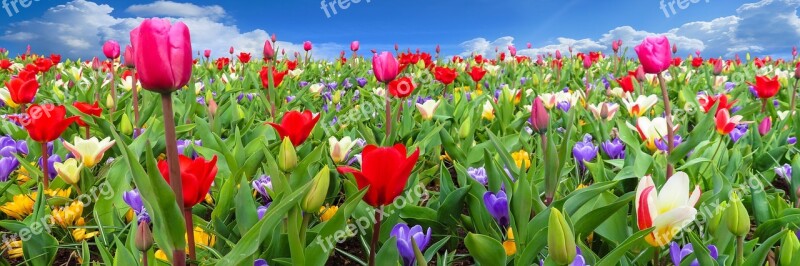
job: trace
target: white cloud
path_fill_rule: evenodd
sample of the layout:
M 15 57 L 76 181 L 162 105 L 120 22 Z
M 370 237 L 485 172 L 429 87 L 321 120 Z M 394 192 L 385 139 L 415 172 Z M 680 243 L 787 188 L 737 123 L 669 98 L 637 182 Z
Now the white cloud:
M 11 24 L 6 31 L 0 34 L 0 41 L 21 44 L 30 44 L 37 53 L 60 53 L 66 57 L 75 58 L 80 57 L 84 59 L 102 55 L 102 44 L 109 39 L 117 40 L 123 46 L 129 43 L 129 32 L 141 23 L 144 17 L 116 17 L 111 14 L 114 8 L 105 4 L 99 4 L 85 0 L 74 0 L 65 4 L 50 8 L 41 17 Z M 255 58 L 261 57 L 264 41 L 270 38 L 268 32 L 262 29 L 243 31 L 233 24 L 224 22 L 226 11 L 219 6 L 199 6 L 187 3 L 178 3 L 167 1 L 159 1 L 150 4 L 129 6 L 126 11 L 135 15 L 148 16 L 166 16 L 172 20 L 184 22 L 190 29 L 193 49 L 197 51 L 212 49 L 212 57 L 228 56 L 229 47 L 233 46 L 237 52 L 251 52 Z M 338 55 L 344 46 L 330 43 L 315 44 L 314 56 L 320 58 L 330 58 Z M 287 55 L 303 51 L 302 44 L 278 41 L 278 47 L 286 50 Z
M 678 46 L 681 54 L 692 53 L 698 50 L 707 56 L 722 56 L 731 57 L 737 53 L 754 52 L 766 55 L 787 55 L 792 46 L 800 42 L 800 18 L 797 14 L 797 10 L 800 6 L 800 0 L 761 0 L 754 3 L 745 4 L 738 8 L 735 15 L 717 18 L 710 21 L 703 21 L 691 22 L 665 32 L 650 32 L 636 29 L 630 26 L 622 26 L 611 30 L 596 39 L 587 38 L 578 40 L 569 38 L 558 38 L 556 43 L 533 49 L 520 50 L 519 54 L 532 55 L 552 53 L 556 50 L 566 51 L 571 46 L 575 52 L 582 52 L 599 50 L 610 52 L 611 44 L 613 40 L 622 40 L 625 47 L 632 47 L 639 43 L 647 36 L 664 35 L 668 37 L 670 41 Z M 478 38 L 462 43 L 464 50 L 462 55 L 474 52 L 490 55 L 494 55 L 494 47 L 496 43 L 511 43 L 514 37 L 506 36 L 491 42 L 483 38 Z M 634 51 L 629 51 L 629 56 Z

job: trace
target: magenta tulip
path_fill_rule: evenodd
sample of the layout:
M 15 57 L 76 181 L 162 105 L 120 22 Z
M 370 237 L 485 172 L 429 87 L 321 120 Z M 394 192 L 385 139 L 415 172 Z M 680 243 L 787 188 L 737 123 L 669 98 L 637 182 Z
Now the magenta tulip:
M 508 48 L 509 51 L 511 56 L 514 57 L 515 57 L 517 53 L 517 49 L 513 45 L 509 45 Z
M 555 53 L 555 57 L 558 61 L 559 60 L 562 58 L 562 54 L 561 54 L 560 50 L 556 50 Z
M 229 48 L 229 52 L 231 55 L 234 54 L 235 51 L 233 46 L 232 46 Z
M 106 41 L 102 48 L 105 56 L 109 59 L 115 59 L 119 57 L 120 55 L 120 46 L 118 42 L 114 40 L 109 40 L 107 41 Z
M 311 50 L 312 50 L 312 43 L 309 41 L 305 41 L 303 44 L 303 49 L 307 52 Z
M 672 56 L 670 52 L 670 44 L 668 39 L 664 36 L 658 37 L 648 37 L 644 39 L 642 43 L 634 48 L 643 67 L 646 73 L 653 74 L 658 74 L 668 69 L 672 62 Z
M 135 54 L 133 46 L 127 45 L 123 54 L 124 64 L 127 67 L 131 68 L 135 67 Z
M 396 59 L 391 53 L 387 52 L 382 52 L 382 53 L 373 57 L 373 71 L 378 81 L 386 83 L 390 82 L 396 78 L 398 74 L 399 70 L 398 63 Z
M 272 46 L 272 44 L 270 40 L 268 40 L 264 42 L 263 53 L 265 59 L 270 59 L 274 58 L 275 52 Z
M 532 45 L 529 41 L 526 46 L 528 48 L 526 49 L 531 49 L 532 47 Z
M 766 135 L 770 132 L 772 125 L 772 121 L 771 117 L 765 117 L 760 123 L 758 127 L 758 131 L 761 136 L 765 136 Z
M 275 33 L 274 32 L 271 36 L 271 40 L 274 44 L 277 40 L 277 37 Z
M 546 132 L 548 128 L 550 118 L 548 113 L 540 97 L 536 97 L 532 105 L 531 114 L 531 120 L 530 120 L 532 128 L 535 132 L 542 134 Z
M 204 51 L 204 57 L 209 58 L 210 58 L 211 54 L 211 50 L 207 49 L 205 50 Z
M 352 41 L 350 47 L 351 51 L 355 52 L 359 50 L 360 46 L 360 45 L 359 41 Z
M 131 32 L 132 42 L 135 49 L 135 63 L 138 70 L 139 79 L 143 88 L 156 92 L 171 92 L 179 89 L 188 83 L 191 76 L 193 61 L 189 29 L 184 23 L 178 22 L 173 25 L 166 19 L 153 18 L 144 20 L 141 25 Z

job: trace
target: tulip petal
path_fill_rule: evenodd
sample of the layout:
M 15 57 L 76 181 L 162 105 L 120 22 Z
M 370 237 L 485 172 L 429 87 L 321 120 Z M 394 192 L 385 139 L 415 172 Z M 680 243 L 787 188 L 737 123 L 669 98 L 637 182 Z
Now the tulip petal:
M 690 182 L 687 174 L 683 172 L 677 172 L 667 180 L 666 184 L 661 189 L 662 193 L 659 193 L 657 203 L 658 212 L 663 213 L 678 207 L 686 206 L 688 202 Z

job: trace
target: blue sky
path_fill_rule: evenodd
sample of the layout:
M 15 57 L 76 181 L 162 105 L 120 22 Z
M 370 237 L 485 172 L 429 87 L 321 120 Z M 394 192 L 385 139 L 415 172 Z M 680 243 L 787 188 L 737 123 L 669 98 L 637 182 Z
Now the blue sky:
M 439 43 L 446 55 L 478 53 L 493 54 L 495 47 L 504 48 L 513 43 L 524 54 L 532 55 L 566 49 L 571 46 L 580 51 L 599 50 L 609 51 L 611 40 L 623 39 L 626 46 L 632 46 L 648 35 L 665 34 L 687 54 L 701 49 L 706 56 L 730 56 L 747 51 L 763 55 L 784 55 L 800 41 L 800 19 L 796 14 L 800 0 L 627 0 L 605 1 L 581 0 L 468 0 L 454 1 L 409 0 L 403 1 L 379 0 L 342 1 L 345 9 L 332 0 L 336 13 L 327 4 L 327 16 L 319 0 L 278 1 L 256 4 L 252 1 L 199 1 L 181 2 L 159 1 L 40 0 L 25 8 L 18 6 L 19 12 L 0 10 L 0 45 L 16 53 L 22 52 L 27 44 L 31 44 L 35 52 L 44 53 L 59 52 L 69 57 L 89 57 L 101 54 L 101 45 L 108 38 L 127 44 L 127 33 L 145 17 L 168 17 L 186 22 L 191 30 L 195 50 L 211 48 L 216 56 L 224 56 L 231 45 L 242 51 L 258 51 L 269 34 L 276 33 L 282 46 L 290 52 L 299 50 L 299 44 L 308 39 L 315 44 L 315 54 L 320 57 L 331 57 L 348 48 L 351 40 L 360 40 L 363 53 L 371 49 L 391 50 L 395 42 L 403 48 L 431 50 Z M 531 42 L 534 49 L 524 49 L 527 42 Z M 675 11 L 670 11 L 670 1 Z

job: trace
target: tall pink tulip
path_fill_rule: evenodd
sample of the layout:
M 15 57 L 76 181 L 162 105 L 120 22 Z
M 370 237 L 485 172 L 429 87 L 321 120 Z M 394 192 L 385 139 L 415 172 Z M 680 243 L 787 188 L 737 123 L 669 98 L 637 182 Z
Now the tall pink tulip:
M 119 57 L 120 55 L 120 46 L 118 42 L 114 40 L 107 40 L 103 46 L 103 51 L 105 56 L 109 59 L 115 59 Z
M 270 59 L 274 58 L 275 52 L 273 48 L 270 40 L 266 40 L 264 44 L 263 50 L 263 54 L 265 59 Z
M 309 41 L 305 41 L 303 44 L 303 49 L 307 52 L 311 50 L 312 50 L 312 43 Z
M 209 58 L 210 58 L 211 54 L 211 50 L 207 49 L 205 50 L 204 51 L 204 57 Z
M 634 48 L 646 73 L 653 74 L 657 74 L 667 70 L 670 66 L 672 61 L 671 48 L 669 41 L 664 35 L 659 37 L 648 37 L 644 39 L 642 43 Z
M 536 97 L 532 105 L 531 114 L 531 123 L 532 129 L 540 134 L 544 134 L 548 129 L 549 121 L 550 117 L 540 97 Z
M 511 56 L 514 57 L 515 57 L 517 53 L 517 49 L 513 45 L 509 45 L 508 48 L 509 51 Z
M 360 46 L 360 45 L 359 41 L 352 41 L 350 47 L 351 51 L 355 52 L 359 50 Z
M 187 84 L 191 76 L 193 63 L 190 36 L 188 27 L 182 21 L 172 25 L 165 19 L 154 18 L 145 20 L 131 34 L 133 44 L 135 48 L 135 61 L 138 69 L 139 79 L 144 88 L 151 91 L 165 93 L 177 90 Z M 136 38 L 134 32 L 138 33 Z
M 131 68 L 135 67 L 135 54 L 133 46 L 127 45 L 125 48 L 123 55 L 123 59 L 124 63 L 125 66 Z
M 273 43 L 277 41 L 277 37 L 275 33 L 274 32 L 271 36 L 271 40 Z
M 758 131 L 761 136 L 765 136 L 766 135 L 770 132 L 772 125 L 772 121 L 771 117 L 765 117 L 760 123 L 758 127 Z
M 373 57 L 373 71 L 378 81 L 382 82 L 387 83 L 393 80 L 397 77 L 399 70 L 398 63 L 396 59 L 391 53 L 387 52 L 382 52 L 382 53 Z

